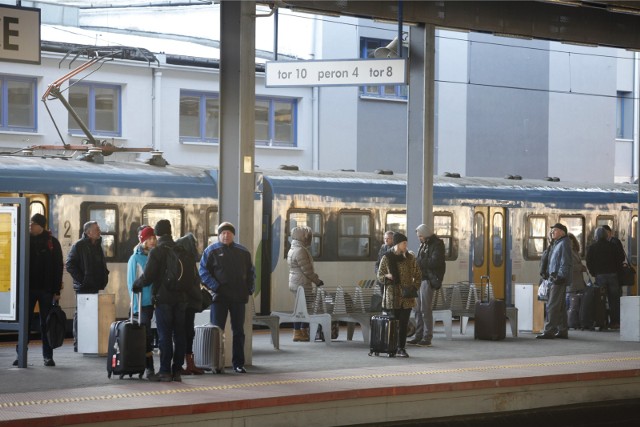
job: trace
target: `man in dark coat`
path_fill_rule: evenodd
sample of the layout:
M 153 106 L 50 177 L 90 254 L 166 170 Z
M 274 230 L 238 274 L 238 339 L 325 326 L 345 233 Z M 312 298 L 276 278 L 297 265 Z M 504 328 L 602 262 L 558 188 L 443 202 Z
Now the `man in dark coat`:
M 107 287 L 109 271 L 107 267 L 102 245 L 101 231 L 97 221 L 87 221 L 83 227 L 83 237 L 72 246 L 67 258 L 66 265 L 66 270 L 72 276 L 74 289 L 76 293 L 76 302 L 77 300 L 77 294 L 96 294 Z M 74 344 L 74 351 L 77 351 L 77 326 L 78 318 L 76 305 L 76 310 L 74 314 L 73 326 Z
M 204 252 L 200 262 L 199 271 L 202 283 L 214 293 L 214 298 L 211 307 L 211 322 L 224 330 L 228 312 L 230 316 L 233 338 L 233 347 L 232 362 L 235 373 L 246 373 L 244 366 L 245 361 L 244 354 L 245 335 L 244 331 L 245 309 L 249 297 L 253 294 L 255 285 L 255 272 L 251 259 L 251 255 L 245 247 L 234 242 L 235 228 L 230 222 L 222 222 L 218 228 L 218 235 L 219 241 L 207 247 Z
M 36 301 L 39 305 L 39 316 L 42 339 L 42 352 L 45 366 L 51 367 L 56 365 L 53 359 L 53 350 L 47 338 L 46 329 L 46 320 L 53 303 L 59 300 L 62 283 L 63 267 L 63 257 L 60 243 L 46 228 L 46 219 L 44 215 L 37 213 L 31 217 L 30 227 L 29 276 L 29 291 L 28 322 L 31 323 L 33 317 Z M 18 360 L 13 361 L 13 366 L 18 366 Z M 31 330 L 29 324 L 27 330 Z
M 171 221 L 162 218 L 155 226 L 155 233 L 158 239 L 157 246 L 149 252 L 148 260 L 143 273 L 133 284 L 133 292 L 138 292 L 145 286 L 151 285 L 159 340 L 160 358 L 160 368 L 158 373 L 147 377 L 151 381 L 157 381 L 168 382 L 173 381 L 182 382 L 181 372 L 184 361 L 186 340 L 185 331 L 186 296 L 184 290 L 170 289 L 166 279 L 170 271 L 178 271 L 179 267 L 170 263 L 179 263 L 174 251 L 175 243 L 172 237 L 172 230 Z

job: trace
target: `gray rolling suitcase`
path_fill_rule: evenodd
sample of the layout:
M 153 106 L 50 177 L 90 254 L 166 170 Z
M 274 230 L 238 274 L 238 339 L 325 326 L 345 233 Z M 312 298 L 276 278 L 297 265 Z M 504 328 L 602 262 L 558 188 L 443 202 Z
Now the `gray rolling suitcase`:
M 193 346 L 194 356 L 194 360 L 196 367 L 219 374 L 224 372 L 224 330 L 210 323 L 205 325 L 195 326 L 195 334 Z

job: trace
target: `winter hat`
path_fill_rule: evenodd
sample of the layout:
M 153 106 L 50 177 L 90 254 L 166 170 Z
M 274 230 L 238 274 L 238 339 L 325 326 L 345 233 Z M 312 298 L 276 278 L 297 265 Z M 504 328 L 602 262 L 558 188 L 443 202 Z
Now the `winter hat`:
M 565 235 L 566 235 L 568 231 L 566 226 L 560 223 L 557 223 L 551 227 L 551 229 L 555 228 L 563 231 Z
M 406 236 L 404 234 L 397 232 L 393 234 L 393 244 L 394 246 L 399 244 L 400 243 L 408 240 Z
M 167 235 L 171 235 L 172 233 L 172 229 L 170 221 L 166 219 L 162 219 L 157 222 L 155 226 L 155 235 L 159 237 L 162 236 Z
M 424 224 L 420 224 L 416 229 L 416 233 L 421 236 L 424 237 L 428 237 L 432 235 L 434 233 L 431 233 L 428 226 Z
M 35 213 L 31 218 L 31 222 L 37 224 L 43 228 L 46 228 L 46 220 L 45 216 L 39 213 Z
M 150 226 L 144 226 L 138 235 L 140 243 L 144 243 L 147 239 L 155 235 L 154 233 L 154 229 Z
M 220 224 L 217 230 L 218 235 L 222 233 L 224 231 L 229 231 L 233 234 L 236 235 L 235 228 L 230 222 L 224 222 Z

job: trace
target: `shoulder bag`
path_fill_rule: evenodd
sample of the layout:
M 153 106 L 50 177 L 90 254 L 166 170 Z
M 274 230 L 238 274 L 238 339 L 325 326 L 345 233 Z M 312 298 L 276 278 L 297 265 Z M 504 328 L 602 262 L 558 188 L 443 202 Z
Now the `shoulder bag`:
M 635 283 L 635 276 L 636 270 L 632 267 L 627 255 L 626 259 L 627 263 L 621 267 L 618 273 L 618 277 L 620 286 L 633 286 Z

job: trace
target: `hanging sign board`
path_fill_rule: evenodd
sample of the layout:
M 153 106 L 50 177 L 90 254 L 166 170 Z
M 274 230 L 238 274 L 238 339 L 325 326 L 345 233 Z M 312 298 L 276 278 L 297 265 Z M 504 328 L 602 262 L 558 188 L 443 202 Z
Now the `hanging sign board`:
M 0 207 L 0 320 L 10 320 L 12 321 L 16 319 L 16 297 L 18 288 L 17 281 L 17 265 L 18 229 L 17 225 L 18 213 L 18 207 Z
M 10 6 L 0 5 L 0 61 L 16 62 L 36 64 L 41 64 L 41 54 L 40 9 L 32 8 L 14 7 Z
M 334 86 L 351 86 L 372 85 L 407 84 L 407 60 L 400 58 L 388 59 L 372 59 L 325 61 L 272 61 L 266 63 L 266 87 Z

